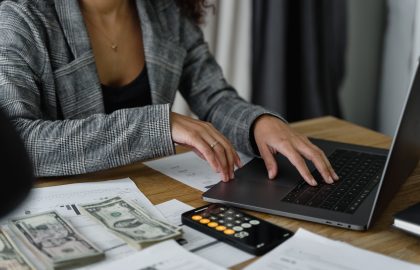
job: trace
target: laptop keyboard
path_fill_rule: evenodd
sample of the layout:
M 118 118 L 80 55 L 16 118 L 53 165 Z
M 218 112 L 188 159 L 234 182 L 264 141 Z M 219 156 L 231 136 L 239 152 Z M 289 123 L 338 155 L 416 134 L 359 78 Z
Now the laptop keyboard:
M 312 173 L 319 185 L 315 187 L 310 186 L 303 180 L 290 192 L 281 200 L 286 202 L 309 206 L 347 213 L 354 213 L 363 201 L 379 182 L 384 166 L 386 160 L 386 156 L 375 155 L 340 149 L 332 153 L 329 157 L 331 164 L 341 179 L 333 184 L 326 184 L 316 169 Z

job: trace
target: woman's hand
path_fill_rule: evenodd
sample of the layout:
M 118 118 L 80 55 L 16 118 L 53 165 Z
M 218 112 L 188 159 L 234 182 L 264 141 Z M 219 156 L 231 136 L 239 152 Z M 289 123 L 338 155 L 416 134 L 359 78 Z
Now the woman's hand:
M 241 162 L 239 157 L 235 150 L 229 141 L 209 123 L 171 112 L 171 132 L 173 141 L 179 144 L 192 147 L 193 149 L 198 155 L 209 163 L 213 170 L 221 174 L 223 182 L 234 178 L 234 166 L 241 167 Z
M 330 184 L 339 179 L 323 151 L 313 144 L 304 136 L 291 129 L 287 124 L 275 117 L 268 115 L 263 115 L 256 120 L 254 127 L 254 137 L 259 150 L 260 154 L 264 161 L 267 169 L 269 178 L 274 180 L 278 171 L 278 167 L 275 159 L 273 155 L 276 153 L 282 153 L 294 165 L 307 183 L 313 186 L 317 185 L 317 183 L 306 165 L 304 158 L 310 160 L 315 166 L 322 176 L 325 182 Z

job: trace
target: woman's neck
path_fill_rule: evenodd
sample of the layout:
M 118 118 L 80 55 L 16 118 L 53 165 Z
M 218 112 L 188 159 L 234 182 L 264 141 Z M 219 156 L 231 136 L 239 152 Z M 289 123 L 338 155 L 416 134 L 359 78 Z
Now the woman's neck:
M 90 16 L 98 18 L 99 16 L 103 20 L 115 20 L 122 16 L 128 16 L 126 15 L 130 10 L 130 0 L 79 0 L 80 6 L 84 14 L 88 14 Z

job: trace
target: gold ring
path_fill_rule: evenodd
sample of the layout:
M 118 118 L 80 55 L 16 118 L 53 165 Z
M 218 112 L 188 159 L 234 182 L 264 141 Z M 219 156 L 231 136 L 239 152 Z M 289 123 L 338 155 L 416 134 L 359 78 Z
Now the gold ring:
M 213 148 L 218 144 L 220 143 L 217 141 L 216 141 L 209 146 L 212 148 Z

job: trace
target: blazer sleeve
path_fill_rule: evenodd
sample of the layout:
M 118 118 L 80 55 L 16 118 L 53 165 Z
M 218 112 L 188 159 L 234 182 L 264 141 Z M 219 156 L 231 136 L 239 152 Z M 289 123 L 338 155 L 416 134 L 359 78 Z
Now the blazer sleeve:
M 184 63 L 184 71 L 181 80 L 180 87 L 180 91 L 195 114 L 201 119 L 210 122 L 230 140 L 238 151 L 251 155 L 258 155 L 257 150 L 252 147 L 253 136 L 251 128 L 255 120 L 260 116 L 264 114 L 269 114 L 275 116 L 284 121 L 280 116 L 273 112 L 267 110 L 260 106 L 252 105 L 241 98 L 233 87 L 226 82 L 221 69 L 210 52 L 207 44 L 204 39 L 201 29 L 189 20 L 181 15 L 180 34 L 180 38 L 181 42 L 187 51 L 187 56 Z
M 0 107 L 8 116 L 16 128 L 22 139 L 33 163 L 36 177 L 60 176 L 82 174 L 123 165 L 138 161 L 175 153 L 170 130 L 170 105 L 166 104 L 121 110 L 109 115 L 101 114 L 93 115 L 85 119 L 73 120 L 60 120 L 54 119 L 43 110 L 43 72 L 46 61 L 45 50 L 40 49 L 43 45 L 40 36 L 29 29 L 37 24 L 31 24 L 29 17 L 20 17 L 19 13 L 2 5 L 0 9 Z

